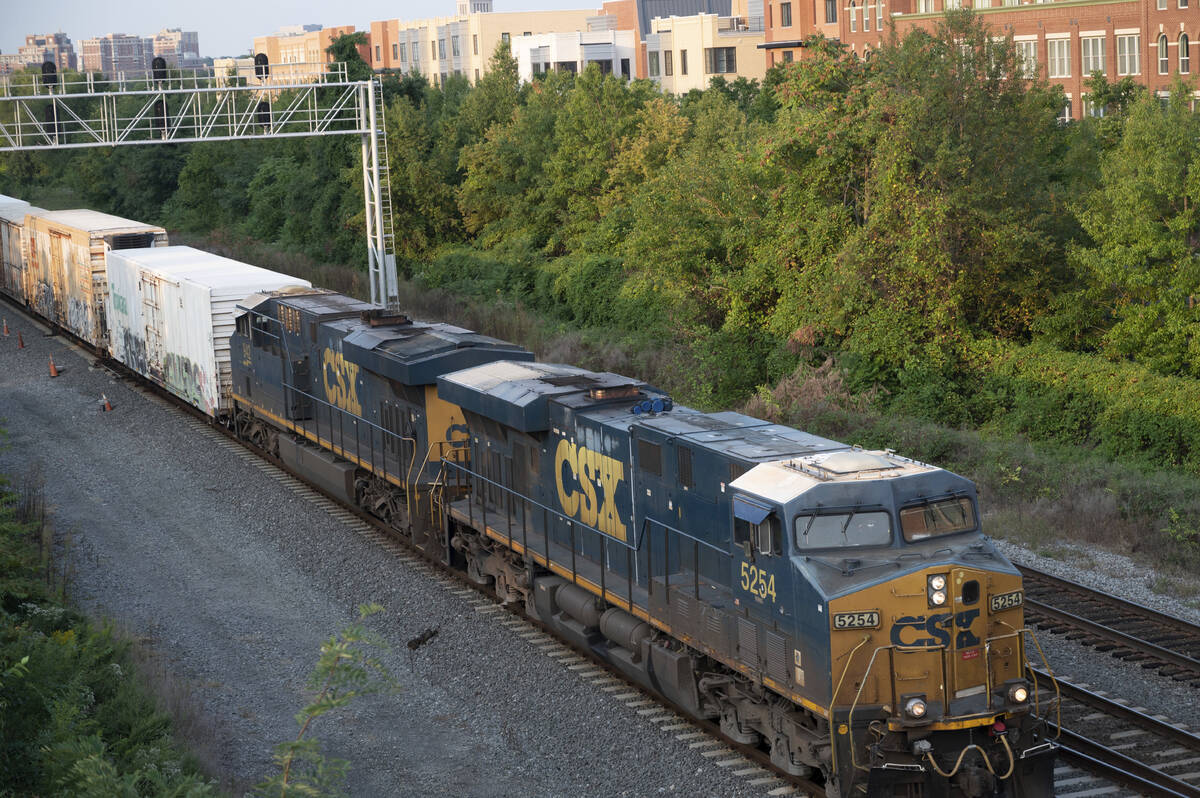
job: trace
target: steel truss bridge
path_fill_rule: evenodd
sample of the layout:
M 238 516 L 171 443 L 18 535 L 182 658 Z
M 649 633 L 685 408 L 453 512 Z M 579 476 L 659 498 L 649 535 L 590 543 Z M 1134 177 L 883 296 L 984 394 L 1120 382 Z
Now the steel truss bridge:
M 344 64 L 259 64 L 257 75 L 229 76 L 201 70 L 105 80 L 91 74 L 78 81 L 60 81 L 53 75 L 18 74 L 0 85 L 0 152 L 239 140 L 276 139 L 308 136 L 358 135 L 361 143 L 369 277 L 372 303 L 394 307 L 399 303 L 382 90 L 378 80 L 349 81 Z M 28 75 L 28 83 L 13 82 Z

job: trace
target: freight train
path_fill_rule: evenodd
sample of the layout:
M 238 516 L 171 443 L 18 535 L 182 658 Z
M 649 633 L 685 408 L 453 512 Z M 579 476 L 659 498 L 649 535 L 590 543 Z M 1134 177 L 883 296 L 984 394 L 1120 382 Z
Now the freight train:
M 461 570 L 569 641 L 697 719 L 715 723 L 730 740 L 764 749 L 778 768 L 823 786 L 829 796 L 1051 796 L 1056 743 L 1046 719 L 1057 706 L 1031 676 L 1021 576 L 982 532 L 975 487 L 963 477 L 887 450 L 869 451 L 733 412 L 699 413 L 638 379 L 539 361 L 518 346 L 447 324 L 423 322 L 275 273 L 165 243 L 162 231 L 111 218 L 56 217 L 0 198 L 4 293 L 173 391 L 339 499 L 372 513 L 432 558 Z M 88 250 L 68 264 L 45 247 L 70 239 Z

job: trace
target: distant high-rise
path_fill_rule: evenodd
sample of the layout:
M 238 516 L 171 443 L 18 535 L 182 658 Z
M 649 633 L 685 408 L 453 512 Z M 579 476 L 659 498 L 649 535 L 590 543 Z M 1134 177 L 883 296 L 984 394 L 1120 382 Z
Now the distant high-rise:
M 154 56 L 154 39 L 117 33 L 111 33 L 103 36 L 81 41 L 83 71 L 100 72 L 110 76 L 119 73 L 135 73 L 148 71 Z
M 173 29 L 164 29 L 155 34 L 153 41 L 153 56 L 162 56 L 171 67 L 193 67 L 201 64 L 198 42 L 198 33 L 194 31 L 183 31 L 177 27 Z
M 54 63 L 59 71 L 77 68 L 77 57 L 72 43 L 69 37 L 63 32 L 58 33 L 26 35 L 25 40 L 25 45 L 18 50 L 19 54 L 25 57 L 28 64 L 39 64 L 49 61 Z
M 25 45 L 19 48 L 17 53 L 0 56 L 0 73 L 5 73 L 48 62 L 54 63 L 59 71 L 77 68 L 77 57 L 71 40 L 64 32 L 47 34 L 34 34 L 25 36 Z

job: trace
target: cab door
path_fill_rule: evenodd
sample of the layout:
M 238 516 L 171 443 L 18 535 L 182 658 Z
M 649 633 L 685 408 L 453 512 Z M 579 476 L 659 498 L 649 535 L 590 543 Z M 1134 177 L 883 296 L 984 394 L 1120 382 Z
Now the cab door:
M 735 495 L 732 502 L 733 508 L 734 549 L 732 558 L 734 595 L 737 605 L 748 609 L 751 615 L 769 622 L 780 617 L 785 601 L 788 567 L 783 532 L 782 509 L 755 497 Z
M 984 638 L 986 634 L 986 616 L 982 599 L 987 574 L 967 568 L 955 568 L 950 571 L 948 587 L 953 601 L 954 614 L 950 630 L 950 652 L 952 679 L 952 699 L 961 699 L 983 694 L 986 689 L 987 677 L 987 658 L 984 651 Z

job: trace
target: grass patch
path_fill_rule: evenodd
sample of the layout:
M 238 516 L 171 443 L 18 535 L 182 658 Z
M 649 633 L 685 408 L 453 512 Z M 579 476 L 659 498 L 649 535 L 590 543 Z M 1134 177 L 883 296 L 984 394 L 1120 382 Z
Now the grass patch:
M 216 794 L 196 760 L 173 740 L 171 718 L 161 710 L 136 675 L 137 663 L 130 646 L 109 626 L 96 623 L 66 605 L 64 570 L 54 567 L 53 540 L 45 520 L 44 501 L 39 481 L 34 478 L 14 488 L 0 481 L 0 794 L 179 795 L 199 796 Z

